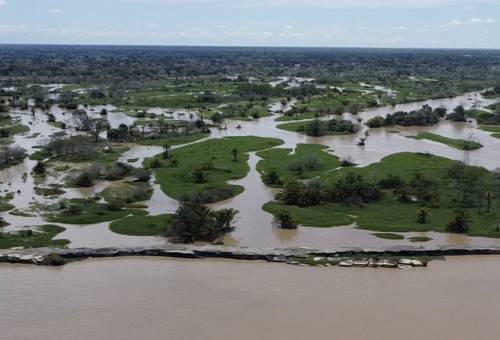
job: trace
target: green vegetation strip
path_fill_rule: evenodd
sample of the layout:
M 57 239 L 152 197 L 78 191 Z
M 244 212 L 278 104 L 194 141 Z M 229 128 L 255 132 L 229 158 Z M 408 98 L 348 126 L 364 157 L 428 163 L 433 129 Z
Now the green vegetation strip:
M 92 224 L 120 219 L 132 214 L 133 215 L 147 215 L 146 211 L 134 209 L 123 209 L 120 207 L 114 207 L 111 205 L 100 203 L 93 200 L 79 199 L 70 199 L 72 200 L 63 201 L 65 206 L 66 207 L 56 213 L 51 214 L 47 217 L 47 221 L 70 224 Z
M 342 226 L 351 224 L 355 222 L 354 218 L 343 212 L 334 210 L 336 208 L 329 205 L 324 205 L 309 207 L 301 207 L 286 205 L 273 201 L 264 204 L 263 209 L 268 212 L 276 216 L 282 211 L 286 211 L 291 214 L 294 222 L 295 223 L 307 226 L 322 227 Z
M 403 235 L 392 233 L 375 233 L 371 235 L 373 235 L 377 237 L 382 239 L 395 240 L 403 240 L 405 237 Z
M 311 144 L 298 144 L 293 153 L 291 149 L 285 149 L 281 148 L 266 150 L 256 154 L 263 159 L 257 163 L 257 170 L 263 174 L 267 174 L 272 170 L 276 171 L 280 178 L 281 184 L 290 181 L 301 179 L 310 179 L 318 176 L 322 174 L 326 171 L 340 167 L 340 161 L 337 157 L 327 152 L 328 147 L 323 145 Z
M 447 145 L 454 148 L 462 150 L 475 150 L 484 147 L 479 143 L 474 141 L 470 141 L 458 139 L 455 139 L 432 133 L 425 132 L 427 133 L 421 133 L 415 136 L 409 136 L 409 138 L 420 140 L 428 140 Z
M 188 136 L 170 137 L 151 139 L 140 140 L 138 143 L 142 145 L 153 146 L 161 146 L 168 145 L 172 146 L 186 144 L 190 143 L 209 137 L 209 134 L 203 133 L 189 135 Z
M 135 236 L 149 236 L 164 235 L 168 227 L 172 222 L 173 215 L 163 214 L 165 215 L 151 216 L 129 216 L 111 223 L 110 228 L 113 232 L 124 235 Z
M 310 120 L 308 121 L 304 121 L 288 123 L 280 124 L 276 126 L 279 129 L 288 131 L 295 132 L 306 135 L 306 128 L 307 124 L 312 122 L 315 120 Z M 323 135 L 344 135 L 349 134 L 346 132 L 341 132 L 325 130 Z
M 54 237 L 65 230 L 65 228 L 55 225 L 45 225 L 38 227 L 34 230 L 23 230 L 10 233 L 0 232 L 0 248 L 5 249 L 14 247 L 33 248 L 49 247 L 54 248 L 59 248 L 64 247 L 70 243 L 68 240 L 53 240 Z

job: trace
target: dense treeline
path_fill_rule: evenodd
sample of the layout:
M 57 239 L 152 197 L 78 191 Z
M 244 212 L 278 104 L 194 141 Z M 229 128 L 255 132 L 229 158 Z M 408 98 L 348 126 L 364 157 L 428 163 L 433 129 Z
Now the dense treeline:
M 392 126 L 396 125 L 405 126 L 428 126 L 437 124 L 440 118 L 446 116 L 446 109 L 438 108 L 434 110 L 429 105 L 425 105 L 419 110 L 409 112 L 399 111 L 392 114 L 387 114 L 385 117 L 379 116 L 374 117 L 367 121 L 367 125 L 372 128 L 376 128 L 386 126 Z
M 159 81 L 167 77 L 219 76 L 230 74 L 240 74 L 242 80 L 257 76 L 264 77 L 273 77 L 287 74 L 295 76 L 314 77 L 326 83 L 332 83 L 340 81 L 374 81 L 390 85 L 392 80 L 416 75 L 437 79 L 424 86 L 444 89 L 456 86 L 463 90 L 470 90 L 483 87 L 487 84 L 494 86 L 500 74 L 500 51 L 490 50 L 426 50 L 404 49 L 306 48 L 179 47 L 111 46 L 55 46 L 33 45 L 2 45 L 0 49 L 0 74 L 6 79 L 12 78 L 18 81 L 63 83 L 86 82 L 109 84 L 118 81 L 124 81 L 135 84 Z

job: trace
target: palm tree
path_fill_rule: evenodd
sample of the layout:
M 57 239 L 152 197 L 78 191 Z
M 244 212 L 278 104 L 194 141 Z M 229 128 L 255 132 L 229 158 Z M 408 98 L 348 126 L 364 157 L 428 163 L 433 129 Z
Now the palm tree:
M 169 143 L 167 143 L 163 145 L 163 158 L 165 159 L 169 159 L 170 157 L 170 153 L 171 147 Z
M 231 151 L 231 153 L 233 156 L 233 161 L 236 161 L 234 162 L 238 161 L 239 153 L 240 153 L 238 149 L 237 148 L 233 148 Z

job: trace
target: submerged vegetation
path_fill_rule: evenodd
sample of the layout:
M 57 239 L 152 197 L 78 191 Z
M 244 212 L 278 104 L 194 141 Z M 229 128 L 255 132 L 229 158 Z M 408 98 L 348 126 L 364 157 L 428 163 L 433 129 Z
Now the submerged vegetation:
M 59 239 L 53 239 L 66 229 L 56 225 L 44 225 L 35 228 L 34 230 L 30 229 L 22 230 L 14 232 L 0 232 L 0 249 L 10 248 L 14 247 L 31 248 L 50 247 L 57 248 L 64 247 L 69 244 L 69 240 Z
M 47 220 L 51 222 L 56 222 L 70 224 L 92 224 L 120 219 L 131 214 L 134 215 L 144 215 L 148 214 L 144 210 L 130 209 L 125 209 L 123 202 L 115 201 L 106 204 L 97 202 L 95 199 L 71 199 L 69 200 L 61 200 L 53 207 L 54 211 L 48 215 Z
M 472 140 L 467 140 L 455 139 L 427 132 L 428 133 L 421 133 L 415 136 L 408 136 L 412 138 L 419 140 L 428 140 L 444 144 L 457 149 L 464 150 L 475 150 L 481 148 L 482 146 L 481 144 Z
M 277 128 L 289 131 L 299 132 L 308 136 L 315 137 L 319 137 L 327 135 L 331 135 L 354 134 L 359 130 L 359 126 L 348 120 L 342 120 L 332 119 L 328 121 L 324 121 L 316 119 L 309 122 L 298 122 L 281 124 L 277 126 Z

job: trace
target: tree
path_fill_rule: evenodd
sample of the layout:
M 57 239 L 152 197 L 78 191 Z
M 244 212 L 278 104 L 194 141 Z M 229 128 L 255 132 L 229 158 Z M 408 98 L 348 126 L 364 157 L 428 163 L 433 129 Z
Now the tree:
M 37 175 L 41 175 L 45 174 L 46 170 L 45 162 L 44 164 L 42 161 L 38 161 L 34 168 L 33 169 L 33 173 Z
M 163 145 L 163 158 L 165 159 L 169 159 L 170 157 L 170 153 L 171 147 L 169 143 L 167 143 Z
M 277 170 L 273 169 L 270 169 L 270 170 L 262 175 L 262 179 L 265 184 L 268 185 L 281 185 L 282 183 L 281 177 L 280 176 Z
M 109 122 L 105 119 L 93 119 L 88 116 L 85 111 L 81 110 L 76 110 L 73 114 L 75 124 L 77 130 L 82 131 L 88 132 L 93 138 L 96 144 L 99 140 L 100 133 L 110 127 Z
M 234 230 L 233 223 L 235 217 L 238 212 L 233 209 L 225 209 L 217 211 L 212 211 L 200 201 L 199 197 L 195 196 L 182 201 L 180 206 L 174 216 L 173 221 L 167 232 L 167 236 L 174 242 L 187 243 L 191 243 L 199 241 L 209 242 L 213 242 L 220 238 L 224 235 Z
M 418 212 L 417 223 L 422 224 L 426 224 L 428 221 L 428 212 L 424 209 L 422 209 Z
M 298 225 L 294 223 L 292 215 L 288 212 L 283 210 L 284 211 L 280 211 L 276 216 L 275 215 L 274 222 L 279 225 L 280 228 L 285 229 L 296 229 Z
M 466 120 L 466 113 L 464 107 L 461 105 L 460 105 L 456 107 L 453 112 L 447 115 L 447 119 L 458 122 L 465 122 Z
M 77 175 L 74 180 L 74 184 L 78 187 L 92 187 L 94 184 L 93 177 L 91 173 L 87 171 L 84 171 Z
M 461 209 L 457 209 L 454 214 L 447 226 L 447 231 L 453 233 L 467 233 L 469 226 L 468 216 L 465 210 Z
M 325 133 L 325 129 L 323 124 L 320 120 L 316 119 L 306 125 L 305 127 L 305 131 L 308 136 L 319 137 L 324 135 Z
M 192 178 L 194 182 L 199 184 L 207 182 L 209 177 L 208 172 L 203 169 L 203 167 L 198 167 L 192 170 Z
M 231 153 L 233 157 L 233 161 L 236 162 L 238 161 L 239 155 L 240 153 L 238 149 L 237 148 L 233 148 L 231 151 Z

